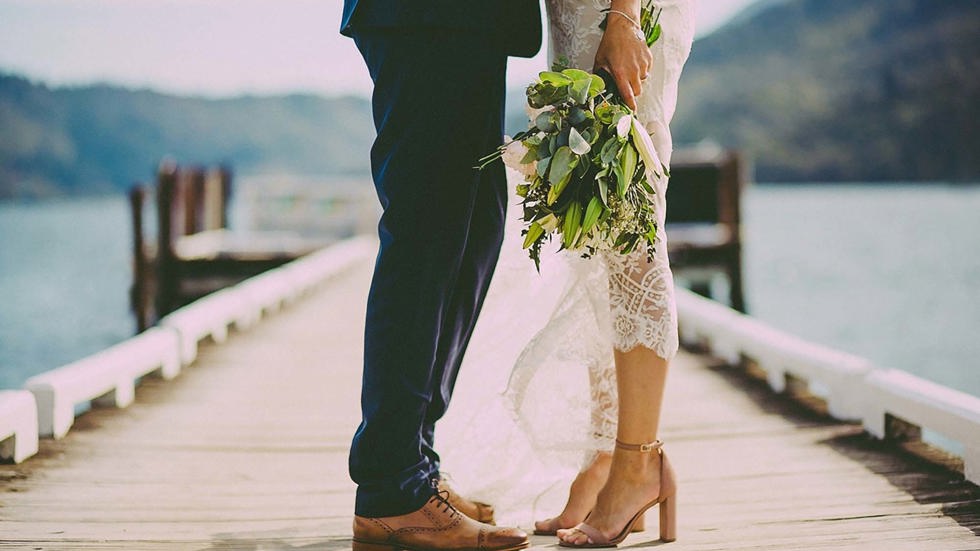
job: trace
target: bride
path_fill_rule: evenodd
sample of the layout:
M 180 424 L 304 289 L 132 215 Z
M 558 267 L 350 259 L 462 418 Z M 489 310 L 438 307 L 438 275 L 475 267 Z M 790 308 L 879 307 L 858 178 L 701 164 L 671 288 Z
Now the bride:
M 614 546 L 632 531 L 643 530 L 643 512 L 659 504 L 661 540 L 675 540 L 675 478 L 657 434 L 668 366 L 678 347 L 676 314 L 664 226 L 666 179 L 652 177 L 658 203 L 658 241 L 652 262 L 642 250 L 625 256 L 611 251 L 584 260 L 573 253 L 543 254 L 540 276 L 522 253 L 519 217 L 510 214 L 500 261 L 467 355 L 456 389 L 454 403 L 467 403 L 466 408 L 452 408 L 440 428 L 450 441 L 443 460 L 455 479 L 483 499 L 518 515 L 573 477 L 562 511 L 556 516 L 533 523 L 535 534 L 557 534 L 560 545 L 575 547 Z M 680 74 L 693 40 L 695 0 L 652 0 L 654 10 L 661 10 L 662 37 L 648 49 L 639 30 L 640 0 L 546 0 L 551 39 L 550 58 L 566 57 L 573 68 L 604 69 L 613 75 L 625 101 L 652 135 L 659 157 L 668 165 L 672 146 L 668 126 L 674 110 Z M 477 461 L 471 455 L 472 449 L 485 450 Z M 510 173 L 511 188 L 520 180 L 516 173 Z M 508 442 L 506 446 L 486 446 L 486 442 Z

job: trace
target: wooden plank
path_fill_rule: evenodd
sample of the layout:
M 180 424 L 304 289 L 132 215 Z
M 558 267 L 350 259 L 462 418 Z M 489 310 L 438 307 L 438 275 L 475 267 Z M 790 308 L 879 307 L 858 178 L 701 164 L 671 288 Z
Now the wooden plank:
M 359 419 L 358 398 L 364 303 L 371 268 L 365 262 L 244 333 L 231 332 L 225 345 L 203 344 L 197 361 L 173 381 L 150 379 L 137 389 L 137 399 L 125 412 L 99 408 L 79 417 L 70 433 L 60 441 L 43 441 L 39 454 L 22 465 L 0 465 L 0 549 L 348 549 L 354 486 L 347 477 L 347 445 Z M 766 384 L 734 369 L 719 369 L 706 357 L 682 353 L 672 367 L 662 432 L 680 476 L 679 540 L 668 547 L 673 550 L 814 549 L 976 550 L 980 531 L 980 491 L 959 475 L 898 451 L 899 447 L 867 437 L 858 425 L 835 422 L 771 392 Z M 629 537 L 630 548 L 653 548 L 654 530 Z M 534 549 L 553 549 L 554 537 L 534 537 Z M 656 514 L 647 525 L 656 529 Z

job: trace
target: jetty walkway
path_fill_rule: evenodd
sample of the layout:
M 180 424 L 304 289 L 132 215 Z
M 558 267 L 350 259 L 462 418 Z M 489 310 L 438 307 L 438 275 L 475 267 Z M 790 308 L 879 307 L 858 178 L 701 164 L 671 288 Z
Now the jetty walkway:
M 127 410 L 99 406 L 77 418 L 63 439 L 41 439 L 39 454 L 19 464 L 0 465 L 0 549 L 157 549 L 348 550 L 354 487 L 347 477 L 347 448 L 357 421 L 364 303 L 370 276 L 370 256 L 365 255 L 309 294 L 244 331 L 232 331 L 224 344 L 202 343 L 195 361 L 172 380 L 144 378 Z M 747 549 L 980 550 L 980 490 L 959 474 L 905 453 L 895 444 L 872 439 L 859 424 L 836 421 L 770 389 L 768 384 L 707 356 L 683 351 L 671 369 L 663 432 L 680 475 L 679 540 L 664 547 L 673 551 Z M 658 547 L 654 513 L 646 531 L 628 539 L 625 548 Z M 534 549 L 555 548 L 554 537 L 533 537 Z

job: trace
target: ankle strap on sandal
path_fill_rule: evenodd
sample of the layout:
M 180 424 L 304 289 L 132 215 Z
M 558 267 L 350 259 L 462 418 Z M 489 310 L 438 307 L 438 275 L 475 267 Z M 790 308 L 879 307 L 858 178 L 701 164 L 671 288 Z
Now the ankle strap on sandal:
M 616 439 L 616 447 L 622 450 L 643 452 L 644 453 L 659 450 L 663 447 L 663 441 L 657 440 L 649 443 L 639 444 L 628 444 Z

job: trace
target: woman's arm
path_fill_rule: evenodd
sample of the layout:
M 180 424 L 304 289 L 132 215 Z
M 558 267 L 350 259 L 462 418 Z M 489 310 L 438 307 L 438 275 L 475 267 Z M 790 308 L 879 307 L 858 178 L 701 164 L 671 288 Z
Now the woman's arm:
M 636 96 L 640 95 L 643 81 L 650 71 L 652 64 L 652 56 L 637 24 L 640 20 L 640 0 L 612 0 L 607 20 L 606 28 L 595 58 L 595 70 L 604 69 L 612 75 L 626 104 L 636 111 Z

